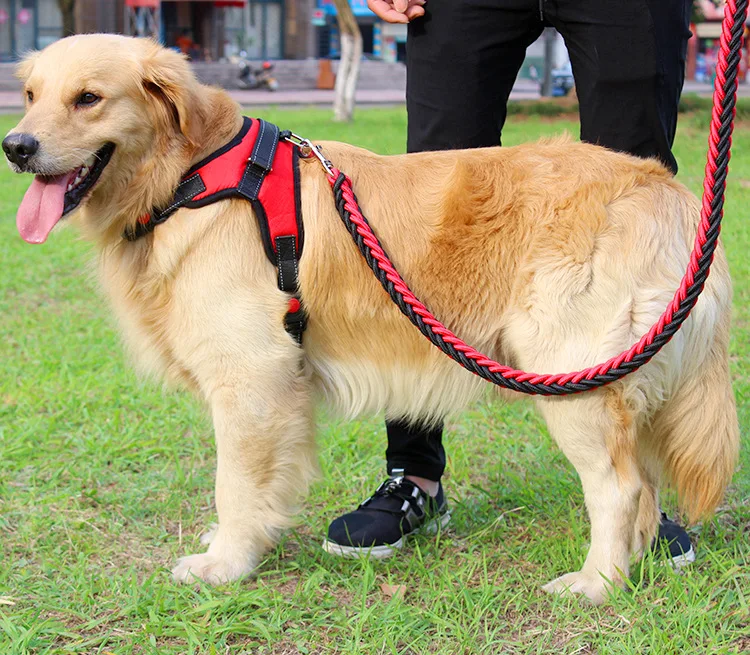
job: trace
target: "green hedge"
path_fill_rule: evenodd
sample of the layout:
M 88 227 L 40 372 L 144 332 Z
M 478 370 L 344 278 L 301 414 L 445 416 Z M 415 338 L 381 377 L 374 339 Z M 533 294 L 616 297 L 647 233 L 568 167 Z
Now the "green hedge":
M 579 106 L 577 102 L 571 98 L 560 98 L 558 99 L 551 99 L 512 101 L 508 103 L 508 115 L 516 115 L 557 116 L 578 113 Z M 710 113 L 713 103 L 712 98 L 688 93 L 681 98 L 679 109 L 679 113 Z M 739 98 L 737 104 L 737 119 L 750 119 L 750 98 Z

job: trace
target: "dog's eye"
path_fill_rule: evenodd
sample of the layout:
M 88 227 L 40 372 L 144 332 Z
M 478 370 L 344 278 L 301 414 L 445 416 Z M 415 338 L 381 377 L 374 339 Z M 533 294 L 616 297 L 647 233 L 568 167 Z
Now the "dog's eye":
M 26 90 L 26 96 L 29 103 L 33 102 L 34 98 L 34 95 L 32 91 L 28 90 L 27 92 Z
M 78 98 L 76 102 L 77 106 L 91 106 L 97 103 L 101 98 L 95 94 L 90 92 L 83 92 Z

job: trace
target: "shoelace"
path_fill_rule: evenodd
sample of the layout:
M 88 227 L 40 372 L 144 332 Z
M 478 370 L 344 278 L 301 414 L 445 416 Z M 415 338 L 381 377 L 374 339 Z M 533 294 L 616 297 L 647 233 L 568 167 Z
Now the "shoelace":
M 377 498 L 394 498 L 408 502 L 414 511 L 419 515 L 424 514 L 424 508 L 419 506 L 417 501 L 419 494 L 415 496 L 411 490 L 407 491 L 409 485 L 404 485 L 404 478 L 391 478 L 379 487 L 373 495 L 359 506 L 398 515 L 403 513 L 403 504 L 397 509 L 393 509 L 382 507 L 370 508 L 371 502 Z M 415 484 L 412 488 L 419 489 Z
M 391 478 L 378 488 L 373 496 L 383 495 L 384 496 L 394 494 L 405 486 L 403 478 Z

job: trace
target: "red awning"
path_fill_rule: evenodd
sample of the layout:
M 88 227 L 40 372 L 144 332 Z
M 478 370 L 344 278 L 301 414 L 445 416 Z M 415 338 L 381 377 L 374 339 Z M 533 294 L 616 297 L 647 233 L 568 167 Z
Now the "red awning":
M 125 5 L 129 7 L 138 8 L 138 7 L 155 8 L 159 7 L 161 0 L 125 0 Z M 218 7 L 242 7 L 246 5 L 246 0 L 213 0 L 213 4 Z M 207 1 L 212 1 L 210 0 L 169 0 L 175 2 L 184 2 Z

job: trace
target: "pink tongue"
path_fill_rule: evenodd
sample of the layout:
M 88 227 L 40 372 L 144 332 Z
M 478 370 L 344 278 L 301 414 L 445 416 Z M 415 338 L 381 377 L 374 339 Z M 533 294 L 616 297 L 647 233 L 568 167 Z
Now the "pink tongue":
M 68 185 L 75 175 L 75 171 L 67 174 L 53 177 L 46 177 L 36 176 L 26 193 L 17 212 L 17 227 L 20 235 L 26 242 L 38 244 L 45 242 L 51 230 L 62 216 L 64 205 L 64 197 Z

